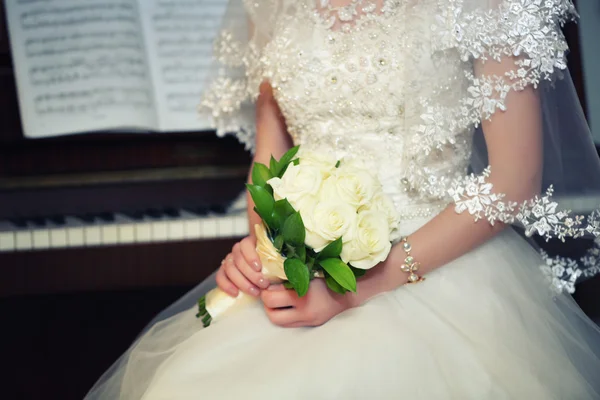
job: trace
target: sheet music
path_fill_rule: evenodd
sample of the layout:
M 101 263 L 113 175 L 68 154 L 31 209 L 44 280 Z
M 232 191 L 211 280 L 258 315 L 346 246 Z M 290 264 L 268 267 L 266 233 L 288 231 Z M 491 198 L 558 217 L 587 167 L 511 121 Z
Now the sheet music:
M 197 108 L 212 61 L 212 45 L 220 26 L 227 4 L 227 0 L 139 0 L 142 20 L 153 79 L 157 105 L 160 130 L 200 130 L 209 127 L 208 121 L 201 120 L 197 112 Z
M 128 127 L 149 130 L 158 128 L 151 82 L 137 0 L 11 0 L 5 2 L 19 94 L 21 114 L 25 135 L 31 137 L 54 136 L 60 134 Z

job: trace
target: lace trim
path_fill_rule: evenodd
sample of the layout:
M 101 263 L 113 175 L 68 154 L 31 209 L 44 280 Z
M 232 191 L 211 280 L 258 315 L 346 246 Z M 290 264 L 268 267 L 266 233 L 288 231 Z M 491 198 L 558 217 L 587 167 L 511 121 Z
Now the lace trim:
M 248 151 L 255 152 L 255 124 L 253 104 L 258 94 L 258 89 L 264 75 L 258 48 L 252 42 L 246 45 L 235 39 L 229 31 L 225 30 L 220 33 L 214 45 L 214 57 L 220 65 L 217 77 L 211 81 L 210 85 L 204 92 L 197 111 L 208 116 L 219 137 L 233 133 Z
M 448 4 L 443 10 L 438 20 L 439 44 L 444 48 L 454 48 L 458 50 L 463 61 L 478 60 L 484 62 L 490 60 L 500 61 L 506 57 L 515 58 L 514 67 L 501 76 L 476 76 L 466 70 L 466 76 L 472 84 L 468 90 L 469 97 L 462 101 L 463 111 L 477 125 L 480 119 L 489 119 L 498 110 L 505 110 L 505 99 L 510 90 L 522 90 L 530 85 L 537 87 L 542 80 L 552 81 L 559 71 L 567 69 L 566 59 L 567 43 L 560 29 L 567 21 L 576 19 L 577 14 L 571 0 L 506 0 L 493 10 L 480 9 L 470 12 L 462 12 L 465 8 L 464 0 L 445 0 Z
M 448 191 L 455 204 L 455 210 L 459 215 L 466 211 L 475 217 L 475 221 L 486 219 L 492 226 L 497 222 L 520 225 L 525 228 L 525 234 L 531 237 L 534 233 L 546 239 L 557 238 L 563 241 L 567 238 L 579 238 L 585 235 L 600 236 L 600 211 L 595 210 L 587 216 L 575 215 L 569 210 L 558 210 L 558 203 L 552 200 L 553 190 L 552 185 L 548 188 L 545 195 L 536 197 L 520 204 L 516 202 L 504 201 L 505 195 L 493 193 L 493 185 L 486 180 L 490 174 L 490 167 L 487 167 L 482 174 L 477 176 L 473 174 L 454 181 Z
M 597 238 L 592 247 L 581 257 L 577 260 L 572 258 L 563 257 L 559 256 L 551 257 L 543 250 L 539 251 L 545 263 L 539 268 L 549 281 L 552 289 L 559 293 L 566 292 L 572 294 L 575 292 L 575 285 L 581 282 L 600 274 L 600 243 Z

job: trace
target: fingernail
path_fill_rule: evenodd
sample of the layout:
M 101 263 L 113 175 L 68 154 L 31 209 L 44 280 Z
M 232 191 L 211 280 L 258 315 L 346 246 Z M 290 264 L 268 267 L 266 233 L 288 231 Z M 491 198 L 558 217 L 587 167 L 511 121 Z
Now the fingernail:
M 260 278 L 258 281 L 258 286 L 259 286 L 264 289 L 265 288 L 267 288 L 270 284 L 270 282 L 263 278 Z
M 260 291 L 256 288 L 254 287 L 250 287 L 249 292 L 254 296 L 258 296 L 260 295 Z
M 253 261 L 252 264 L 253 268 L 258 272 L 260 272 L 262 268 L 261 267 L 260 263 L 257 261 Z

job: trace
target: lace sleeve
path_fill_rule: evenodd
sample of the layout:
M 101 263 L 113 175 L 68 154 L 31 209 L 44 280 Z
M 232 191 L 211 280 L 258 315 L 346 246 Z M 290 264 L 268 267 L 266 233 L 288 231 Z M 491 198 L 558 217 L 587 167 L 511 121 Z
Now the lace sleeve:
M 451 5 L 437 20 L 446 27 L 443 47 L 455 49 L 466 64 L 475 68 L 465 68 L 467 87 L 460 101 L 459 118 L 465 126 L 470 124 L 478 128 L 472 151 L 470 168 L 476 173 L 454 179 L 447 190 L 458 213 L 469 212 L 477 220 L 483 219 L 492 223 L 500 222 L 524 226 L 527 235 L 537 234 L 548 239 L 554 237 L 561 239 L 589 235 L 598 236 L 600 232 L 597 210 L 586 216 L 574 215 L 561 207 L 554 194 L 568 195 L 597 188 L 598 184 L 581 180 L 575 171 L 599 171 L 598 160 L 589 130 L 579 111 L 578 99 L 572 95 L 572 83 L 568 76 L 566 58 L 568 47 L 561 30 L 564 23 L 575 18 L 576 12 L 570 0 L 450 0 Z M 523 202 L 511 201 L 510 196 L 495 191 L 491 181 L 485 142 L 476 136 L 482 134 L 480 125 L 484 121 L 493 120 L 496 113 L 507 111 L 507 98 L 512 91 L 521 91 L 530 86 L 536 89 L 540 98 L 540 114 L 543 121 L 543 186 L 545 193 Z M 485 68 L 488 63 L 502 64 L 502 68 Z M 564 120 L 578 123 L 570 126 Z
M 269 0 L 258 2 L 243 0 L 230 0 L 221 29 L 214 44 L 214 60 L 211 72 L 199 106 L 199 112 L 207 116 L 219 136 L 234 134 L 245 146 L 248 151 L 255 152 L 255 111 L 254 104 L 258 94 L 260 83 L 267 77 L 261 56 L 263 47 L 269 42 L 279 0 Z

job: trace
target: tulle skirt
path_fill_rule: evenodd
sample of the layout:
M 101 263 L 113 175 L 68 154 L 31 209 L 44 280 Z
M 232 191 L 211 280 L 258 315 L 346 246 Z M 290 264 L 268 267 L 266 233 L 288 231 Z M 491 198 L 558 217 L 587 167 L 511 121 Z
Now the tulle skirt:
M 324 399 L 565 399 L 600 399 L 600 330 L 582 312 L 569 295 L 555 293 L 539 269 L 542 261 L 538 253 L 513 230 L 508 229 L 475 250 L 429 274 L 425 282 L 404 286 L 373 298 L 360 307 L 346 311 L 320 327 L 288 329 L 271 325 L 258 302 L 204 329 L 195 316 L 195 300 L 214 284 L 209 279 L 160 315 L 90 391 L 88 399 Z M 424 221 L 403 224 L 404 234 L 417 229 Z

